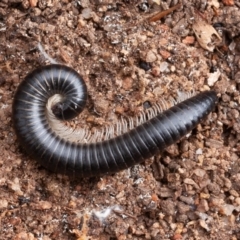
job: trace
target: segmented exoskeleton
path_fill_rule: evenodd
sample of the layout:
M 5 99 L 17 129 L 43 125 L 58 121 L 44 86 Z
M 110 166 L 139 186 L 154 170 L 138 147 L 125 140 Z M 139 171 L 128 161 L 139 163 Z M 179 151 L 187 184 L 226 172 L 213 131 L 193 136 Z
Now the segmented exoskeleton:
M 66 66 L 54 64 L 39 68 L 30 73 L 19 86 L 14 97 L 13 108 L 13 120 L 16 133 L 21 145 L 46 168 L 55 172 L 65 173 L 79 177 L 89 176 L 93 176 L 116 172 L 130 167 L 143 161 L 159 152 L 162 152 L 165 148 L 179 140 L 193 129 L 203 119 L 213 110 L 217 101 L 217 97 L 215 91 L 208 91 L 202 92 L 179 103 L 162 112 L 155 109 L 156 114 L 150 119 L 143 114 L 145 119 L 139 124 L 129 122 L 124 124 L 124 126 L 131 126 L 126 130 L 122 130 L 118 131 L 119 135 L 106 140 L 102 134 L 96 134 L 96 141 L 85 142 L 72 141 L 70 137 L 63 137 L 59 132 L 54 130 L 52 119 L 49 119 L 47 112 L 54 118 L 65 120 L 71 119 L 79 114 L 83 109 L 86 103 L 87 95 L 86 85 L 80 75 L 72 69 Z M 49 99 L 55 96 L 57 96 L 52 102 L 49 107 Z

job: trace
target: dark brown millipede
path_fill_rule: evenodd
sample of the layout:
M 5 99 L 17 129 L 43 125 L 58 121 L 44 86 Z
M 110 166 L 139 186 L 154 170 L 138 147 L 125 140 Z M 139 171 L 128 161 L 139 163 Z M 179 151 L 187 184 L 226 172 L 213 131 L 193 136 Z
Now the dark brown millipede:
M 165 148 L 179 140 L 192 130 L 203 119 L 214 109 L 217 101 L 217 94 L 213 91 L 208 91 L 202 92 L 179 103 L 162 112 L 156 111 L 151 118 L 142 113 L 144 120 L 136 124 L 132 121 L 118 125 L 117 136 L 111 138 L 113 130 L 105 130 L 105 139 L 100 132 L 94 137 L 92 137 L 90 142 L 84 142 L 86 132 L 82 135 L 83 142 L 72 141 L 70 137 L 63 137 L 59 132 L 54 130 L 54 121 L 52 124 L 52 118 L 47 115 L 48 110 L 56 121 L 70 119 L 78 115 L 83 109 L 86 103 L 87 95 L 86 85 L 80 75 L 72 69 L 62 65 L 54 64 L 39 68 L 28 74 L 19 86 L 14 97 L 13 108 L 13 121 L 15 130 L 20 143 L 25 149 L 30 154 L 39 161 L 42 166 L 52 171 L 69 174 L 78 177 L 85 177 L 101 175 L 109 173 L 113 173 L 130 167 L 141 162 L 157 153 L 162 152 Z M 53 96 L 58 96 L 53 102 L 49 111 L 46 107 Z M 128 129 L 122 130 L 126 125 Z M 111 137 L 106 140 L 106 135 Z

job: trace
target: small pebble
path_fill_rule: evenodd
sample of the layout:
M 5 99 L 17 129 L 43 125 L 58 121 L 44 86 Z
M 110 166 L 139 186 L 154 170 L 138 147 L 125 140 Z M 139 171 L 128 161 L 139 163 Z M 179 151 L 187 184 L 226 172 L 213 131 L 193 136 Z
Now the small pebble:
M 166 62 L 162 62 L 160 65 L 160 72 L 164 72 L 168 70 L 168 63 Z

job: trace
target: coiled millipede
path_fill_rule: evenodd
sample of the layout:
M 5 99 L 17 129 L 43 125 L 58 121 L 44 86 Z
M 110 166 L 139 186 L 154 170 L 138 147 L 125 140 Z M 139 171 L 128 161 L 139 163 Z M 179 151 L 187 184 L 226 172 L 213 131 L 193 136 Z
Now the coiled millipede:
M 83 109 L 86 103 L 87 95 L 87 91 L 85 83 L 78 73 L 69 67 L 57 64 L 53 64 L 39 68 L 30 73 L 20 84 L 15 95 L 13 105 L 13 121 L 15 130 L 20 143 L 28 153 L 38 160 L 41 165 L 50 170 L 56 172 L 69 174 L 78 177 L 85 177 L 101 175 L 109 173 L 113 173 L 130 167 L 141 162 L 157 153 L 162 152 L 165 148 L 179 140 L 197 126 L 201 120 L 205 118 L 215 107 L 217 100 L 217 94 L 213 91 L 205 91 L 178 103 L 166 110 L 162 111 L 160 105 L 155 105 L 152 110 L 141 114 L 140 117 L 126 121 L 120 121 L 114 127 L 108 128 L 91 135 L 85 130 L 77 131 L 67 130 L 65 125 L 59 120 L 68 120 L 78 115 Z M 80 140 L 75 140 L 78 136 Z

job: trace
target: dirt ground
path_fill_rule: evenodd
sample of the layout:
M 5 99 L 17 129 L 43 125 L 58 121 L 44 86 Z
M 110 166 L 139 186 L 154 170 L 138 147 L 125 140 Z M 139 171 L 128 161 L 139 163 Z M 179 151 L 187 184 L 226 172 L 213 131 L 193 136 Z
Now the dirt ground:
M 0 239 L 26 240 L 73 239 L 120 239 L 169 239 L 173 240 L 184 239 L 240 239 L 240 120 L 239 115 L 240 105 L 240 2 L 236 0 L 182 1 L 181 7 L 176 0 L 124 0 L 118 1 L 106 0 L 0 0 L 0 167 Z M 15 136 L 11 116 L 14 93 L 18 85 L 31 70 L 49 63 L 49 60 L 41 50 L 41 46 L 54 61 L 70 66 L 79 72 L 84 78 L 89 90 L 87 109 L 76 119 L 67 124 L 73 127 L 97 128 L 114 123 L 123 116 L 134 116 L 145 108 L 161 99 L 177 98 L 180 92 L 200 91 L 212 89 L 218 93 L 219 102 L 216 108 L 194 131 L 179 142 L 167 149 L 164 153 L 130 169 L 111 175 L 80 180 L 47 171 L 24 152 Z M 164 11 L 176 5 L 176 9 L 169 13 Z

